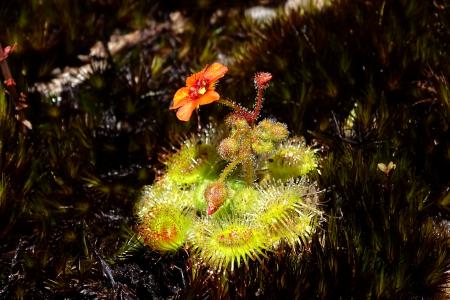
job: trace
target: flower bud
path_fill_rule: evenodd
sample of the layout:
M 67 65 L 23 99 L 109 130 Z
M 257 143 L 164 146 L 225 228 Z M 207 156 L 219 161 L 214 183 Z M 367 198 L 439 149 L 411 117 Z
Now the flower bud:
M 285 124 L 268 119 L 265 119 L 260 122 L 259 123 L 256 128 L 257 134 L 259 137 L 265 140 L 271 140 L 269 141 L 279 142 L 287 138 L 289 134 L 289 132 L 286 125 Z
M 238 129 L 246 129 L 250 128 L 248 123 L 246 119 L 243 117 L 237 114 L 232 114 L 227 117 L 225 123 L 226 121 L 227 126 Z
M 274 146 L 273 142 L 261 139 L 256 139 L 252 144 L 252 149 L 255 153 L 260 155 L 263 154 L 268 154 L 274 150 Z
M 218 152 L 221 157 L 226 160 L 231 160 L 235 159 L 239 151 L 239 143 L 233 138 L 229 137 L 222 140 L 218 147 Z
M 214 213 L 222 206 L 226 199 L 227 195 L 227 189 L 224 183 L 216 181 L 208 185 L 206 189 L 205 188 L 204 196 L 206 200 L 208 206 L 207 213 L 208 215 L 212 215 Z
M 271 79 L 272 79 L 272 75 L 270 73 L 266 72 L 260 72 L 255 74 L 255 84 L 257 88 L 267 88 Z

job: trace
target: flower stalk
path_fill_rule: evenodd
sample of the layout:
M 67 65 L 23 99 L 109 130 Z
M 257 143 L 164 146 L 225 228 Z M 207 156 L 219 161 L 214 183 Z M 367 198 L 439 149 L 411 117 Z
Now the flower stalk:
M 17 92 L 16 84 L 9 67 L 7 60 L 8 56 L 15 50 L 15 45 L 3 48 L 0 43 L 0 67 L 2 74 L 4 78 L 4 83 L 13 101 L 16 113 L 15 116 L 18 121 L 27 129 L 32 129 L 31 121 L 27 120 L 23 110 L 28 107 L 26 94 Z

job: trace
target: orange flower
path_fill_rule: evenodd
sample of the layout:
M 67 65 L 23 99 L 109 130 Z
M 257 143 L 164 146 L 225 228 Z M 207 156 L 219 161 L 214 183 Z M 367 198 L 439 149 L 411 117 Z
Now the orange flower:
M 223 77 L 228 70 L 228 68 L 219 63 L 214 63 L 211 65 L 207 66 L 201 71 L 190 76 L 186 80 L 186 86 L 177 90 L 174 96 L 172 106 L 171 104 L 170 109 L 178 109 L 177 114 L 178 119 L 184 121 L 188 121 L 190 118 L 194 109 L 197 109 L 200 105 L 204 105 L 219 100 L 220 96 L 215 90 L 215 84 L 219 79 Z

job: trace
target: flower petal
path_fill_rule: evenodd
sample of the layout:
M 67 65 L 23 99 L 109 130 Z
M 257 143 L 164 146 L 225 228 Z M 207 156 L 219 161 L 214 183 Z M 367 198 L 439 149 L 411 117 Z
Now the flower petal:
M 209 104 L 220 99 L 220 95 L 216 92 L 213 90 L 209 90 L 202 96 L 197 100 L 198 105 L 202 105 Z
M 186 86 L 193 86 L 196 82 L 199 79 L 203 77 L 203 74 L 206 68 L 203 69 L 203 70 L 194 74 L 193 74 L 186 79 Z
M 207 66 L 205 70 L 204 69 L 203 77 L 210 82 L 214 82 L 223 77 L 228 70 L 229 69 L 225 66 L 219 63 L 214 63 L 208 66 Z
M 194 109 L 196 108 L 196 103 L 192 102 L 190 102 L 179 108 L 176 114 L 179 120 L 184 121 L 189 121 L 190 118 Z
M 178 89 L 174 96 L 172 106 L 171 104 L 170 109 L 176 109 L 184 105 L 190 100 L 189 93 L 189 89 L 188 87 L 185 87 Z

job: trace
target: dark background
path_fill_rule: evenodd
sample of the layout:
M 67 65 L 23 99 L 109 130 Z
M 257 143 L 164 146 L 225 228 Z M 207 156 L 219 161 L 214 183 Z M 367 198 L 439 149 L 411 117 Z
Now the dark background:
M 444 0 L 426 1 L 360 1 L 338 0 L 323 8 L 305 7 L 286 15 L 285 1 L 111 1 L 105 0 L 65 1 L 9 0 L 0 2 L 0 41 L 3 47 L 16 42 L 17 48 L 7 61 L 20 91 L 26 93 L 28 108 L 22 111 L 34 128 L 27 131 L 15 117 L 15 100 L 8 92 L 1 102 L 0 141 L 0 299 L 51 299 L 74 298 L 88 299 L 283 298 L 382 298 L 386 299 L 445 298 L 449 296 L 450 246 L 449 222 L 450 204 L 450 46 L 450 4 Z M 183 251 L 170 255 L 157 254 L 139 243 L 134 234 L 135 219 L 133 207 L 142 186 L 153 182 L 156 174 L 164 169 L 157 157 L 183 137 L 197 130 L 197 119 L 185 124 L 177 121 L 173 112 L 168 110 L 173 95 L 188 75 L 217 60 L 227 65 L 230 71 L 218 87 L 221 94 L 247 106 L 252 105 L 254 95 L 253 74 L 258 71 L 272 72 L 273 79 L 266 95 L 263 116 L 276 118 L 288 124 L 292 134 L 303 136 L 320 150 L 320 174 L 314 178 L 324 192 L 320 199 L 327 218 L 306 249 L 294 253 L 291 249 L 269 254 L 263 265 L 255 263 L 230 275 L 228 286 L 204 270 L 193 276 L 188 255 Z M 121 36 L 137 30 L 148 30 L 147 38 L 129 45 L 116 53 L 89 55 L 92 45 L 106 45 L 112 36 Z M 70 80 L 58 91 L 37 92 L 38 83 L 49 82 L 68 67 L 82 79 L 78 85 Z M 228 111 L 217 105 L 209 105 L 200 110 L 201 124 L 222 120 Z M 271 9 L 277 15 L 269 21 L 250 18 L 248 9 L 256 6 Z M 377 163 L 396 163 L 396 169 L 386 175 L 377 168 Z M 92 65 L 90 72 L 79 72 L 82 65 Z

